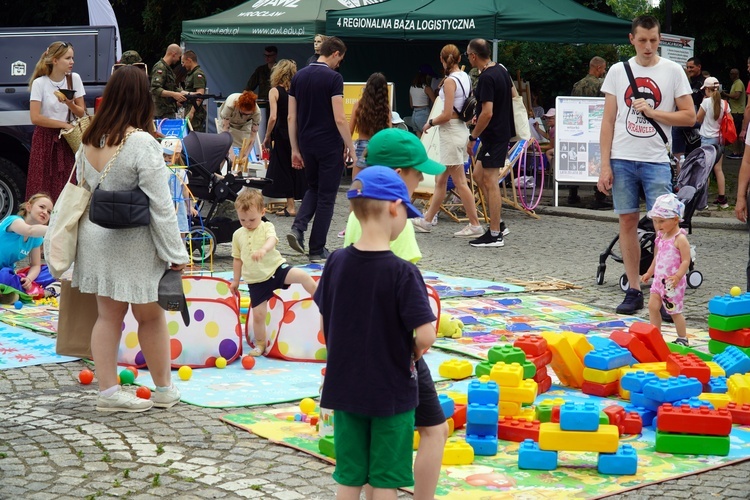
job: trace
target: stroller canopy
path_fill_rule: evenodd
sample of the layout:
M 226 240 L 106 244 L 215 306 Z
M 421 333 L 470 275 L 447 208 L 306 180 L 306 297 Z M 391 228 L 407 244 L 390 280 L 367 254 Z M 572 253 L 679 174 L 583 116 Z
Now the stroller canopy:
M 700 192 L 707 184 L 710 173 L 719 157 L 718 147 L 714 145 L 706 145 L 697 148 L 687 155 L 682 165 L 674 187 L 676 192 L 685 187 L 692 186 L 696 192 Z
M 189 169 L 196 165 L 200 165 L 210 174 L 218 173 L 228 153 L 233 141 L 232 137 L 229 132 L 225 132 L 218 134 L 213 134 L 197 132 L 190 132 L 183 140 L 184 150 L 186 157 L 186 162 Z

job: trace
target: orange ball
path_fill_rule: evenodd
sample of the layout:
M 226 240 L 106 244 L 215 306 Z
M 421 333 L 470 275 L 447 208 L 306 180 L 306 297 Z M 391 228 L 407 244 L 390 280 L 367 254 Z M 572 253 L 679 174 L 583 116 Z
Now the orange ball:
M 139 398 L 147 400 L 150 399 L 151 395 L 151 391 L 148 387 L 144 386 L 142 386 L 137 389 L 135 395 Z
M 78 375 L 79 380 L 82 384 L 86 385 L 90 384 L 93 380 L 94 378 L 94 374 L 91 370 L 87 369 L 84 369 L 79 372 L 79 377 Z
M 134 379 L 138 377 L 138 371 L 136 367 L 132 366 L 128 366 L 126 369 L 132 372 L 134 376 Z
M 242 358 L 242 365 L 246 370 L 250 370 L 254 367 L 256 362 L 254 357 L 247 355 Z

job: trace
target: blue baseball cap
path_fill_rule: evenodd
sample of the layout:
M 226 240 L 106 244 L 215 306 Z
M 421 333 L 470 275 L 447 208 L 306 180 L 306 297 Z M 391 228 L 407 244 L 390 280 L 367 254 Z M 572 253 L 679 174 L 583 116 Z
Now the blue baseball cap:
M 409 218 L 414 218 L 422 216 L 421 212 L 411 203 L 406 185 L 396 171 L 390 168 L 381 166 L 374 166 L 363 169 L 357 176 L 354 182 L 360 182 L 361 188 L 357 189 L 352 189 L 347 192 L 347 199 L 362 198 L 366 198 L 387 201 L 394 201 L 401 200 L 406 209 Z

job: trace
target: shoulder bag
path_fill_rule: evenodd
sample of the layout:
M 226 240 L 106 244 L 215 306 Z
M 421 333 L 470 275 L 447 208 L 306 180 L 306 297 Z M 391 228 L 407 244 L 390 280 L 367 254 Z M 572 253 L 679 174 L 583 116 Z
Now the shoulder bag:
M 460 86 L 465 97 L 465 100 L 461 109 L 461 111 L 454 107 L 452 108 L 457 114 L 459 118 L 464 122 L 470 122 L 474 118 L 477 106 L 477 102 L 475 97 L 471 93 L 467 93 L 463 86 L 461 82 L 457 77 L 453 77 Z
M 52 275 L 57 278 L 70 268 L 76 257 L 79 221 L 89 203 L 91 196 L 91 192 L 85 185 L 85 180 L 79 179 L 78 185 L 70 182 L 77 167 L 78 161 L 82 161 L 82 151 L 79 151 L 68 181 L 65 185 L 52 211 L 48 227 L 43 244 L 46 263 Z
M 722 145 L 734 143 L 737 139 L 738 136 L 732 115 L 731 115 L 728 103 L 722 101 L 724 105 L 724 113 L 720 125 L 720 137 Z
M 83 134 L 90 124 L 91 116 L 88 115 L 84 105 L 84 116 L 83 116 L 72 122 L 74 128 L 68 129 L 61 129 L 60 136 L 64 138 L 74 152 L 77 152 L 81 145 Z M 66 74 L 68 89 L 73 89 L 71 74 Z M 68 122 L 70 122 L 72 112 L 68 111 Z
M 138 187 L 132 190 L 108 191 L 101 189 L 101 185 L 130 135 L 141 130 L 137 129 L 127 134 L 122 141 L 102 172 L 99 183 L 93 193 L 89 213 L 89 220 L 102 227 L 110 229 L 123 229 L 150 225 L 149 197 Z

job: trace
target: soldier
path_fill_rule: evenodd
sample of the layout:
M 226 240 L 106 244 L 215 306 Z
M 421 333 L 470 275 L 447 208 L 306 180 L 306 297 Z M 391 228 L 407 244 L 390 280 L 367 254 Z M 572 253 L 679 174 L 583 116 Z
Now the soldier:
M 178 104 L 184 102 L 185 98 L 178 90 L 176 78 L 171 66 L 180 61 L 182 54 L 182 50 L 179 45 L 170 44 L 164 56 L 153 66 L 151 74 L 151 92 L 155 105 L 155 119 L 170 118 L 174 118 L 177 110 Z
M 132 65 L 136 63 L 141 63 L 142 59 L 138 52 L 134 50 L 130 50 L 123 52 L 121 58 L 119 62 L 121 64 L 128 65 Z
M 191 50 L 187 50 L 182 57 L 182 65 L 186 68 L 187 72 L 184 86 L 187 93 L 193 93 L 206 94 L 206 77 L 199 64 L 196 53 Z M 206 110 L 202 104 L 202 100 L 198 100 L 194 106 L 190 101 L 185 103 L 186 118 L 190 120 L 192 127 L 194 131 L 204 132 L 206 123 Z

